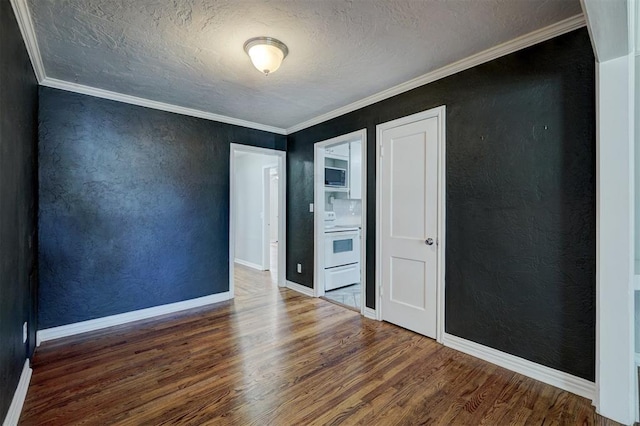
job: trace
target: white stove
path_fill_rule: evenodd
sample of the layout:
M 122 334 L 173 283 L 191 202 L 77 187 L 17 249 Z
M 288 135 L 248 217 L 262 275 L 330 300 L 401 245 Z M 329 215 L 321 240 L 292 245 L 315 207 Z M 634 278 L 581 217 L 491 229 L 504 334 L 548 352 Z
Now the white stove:
M 336 217 L 335 213 L 331 211 L 326 211 L 325 216 L 325 290 L 326 291 L 360 282 L 360 227 L 354 226 L 336 225 Z

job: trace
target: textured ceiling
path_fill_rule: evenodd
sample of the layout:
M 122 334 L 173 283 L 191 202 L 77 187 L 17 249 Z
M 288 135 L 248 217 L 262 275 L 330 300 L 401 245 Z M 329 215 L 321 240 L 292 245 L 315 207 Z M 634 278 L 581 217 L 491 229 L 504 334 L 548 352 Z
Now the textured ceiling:
M 391 87 L 498 44 L 581 13 L 579 0 L 305 0 L 281 1 L 203 0 L 28 0 L 47 77 L 53 78 L 282 128 L 287 128 Z M 263 35 L 278 38 L 288 45 L 290 53 L 279 70 L 267 78 L 254 69 L 243 49 L 243 44 L 249 38 Z

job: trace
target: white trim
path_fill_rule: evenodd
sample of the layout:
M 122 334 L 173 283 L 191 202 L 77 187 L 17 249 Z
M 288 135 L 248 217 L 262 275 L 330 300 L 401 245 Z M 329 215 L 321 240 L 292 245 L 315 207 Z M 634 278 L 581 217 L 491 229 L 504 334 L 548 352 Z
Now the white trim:
M 37 40 L 29 8 L 26 0 L 10 0 L 16 18 L 36 77 L 37 80 L 40 84 L 46 77 L 44 67 Z
M 586 25 L 585 16 L 581 14 L 566 19 L 503 43 L 428 73 L 332 111 L 328 112 L 285 129 L 194 109 L 174 105 L 101 89 L 47 77 L 42 61 L 32 20 L 26 0 L 11 0 L 12 5 L 37 78 L 41 85 L 59 89 L 175 113 L 286 135 L 312 126 L 356 110 L 476 66 L 580 28 Z
M 567 373 L 553 369 L 513 355 L 446 333 L 445 332 L 441 343 L 448 347 L 473 356 L 507 369 L 586 398 L 592 400 L 595 394 L 595 383 Z
M 329 139 L 314 143 L 314 289 L 314 297 L 321 297 L 325 295 L 324 285 L 319 285 L 324 279 L 324 215 L 325 211 L 324 204 L 324 164 L 325 152 L 324 148 L 331 145 L 359 140 L 361 144 L 361 198 L 362 202 L 361 221 L 361 242 L 360 267 L 362 288 L 361 295 L 361 315 L 365 315 L 366 295 L 366 239 L 367 195 L 366 191 L 367 183 L 367 170 L 366 166 L 367 160 L 367 129 L 365 128 Z
M 363 315 L 367 318 L 374 320 L 378 320 L 376 312 L 376 310 L 368 307 L 364 307 L 363 312 L 364 310 Z
M 278 160 L 277 166 L 279 175 L 278 186 L 278 207 L 279 211 L 278 230 L 278 257 L 277 282 L 279 287 L 285 287 L 286 263 L 286 151 L 258 147 L 236 143 L 230 143 L 230 156 L 229 179 L 230 179 L 229 206 L 229 289 L 232 299 L 234 296 L 234 270 L 235 250 L 235 216 L 236 204 L 234 195 L 235 187 L 235 152 L 242 152 L 276 156 Z M 262 270 L 262 267 L 252 264 L 259 267 L 255 268 Z M 246 262 L 245 266 L 250 266 Z
M 634 28 L 631 34 L 635 33 L 634 42 L 633 42 L 635 49 L 635 54 L 636 56 L 640 55 L 640 5 L 633 2 L 629 2 L 628 5 L 631 12 L 635 8 Z
M 15 393 L 6 416 L 3 423 L 3 426 L 16 426 L 18 423 L 26 397 L 32 373 L 32 369 L 30 367 L 30 363 L 29 359 L 26 359 L 24 365 Z
M 367 193 L 367 155 L 368 151 L 367 134 L 367 128 L 362 129 L 361 150 L 361 235 L 361 304 L 361 315 L 365 315 L 366 301 L 367 276 L 366 272 L 367 268 L 367 257 L 366 253 L 367 241 L 367 213 L 368 209 L 367 206 L 368 202 Z
M 286 288 L 297 292 L 310 297 L 314 297 L 314 293 L 313 289 L 288 280 L 286 282 Z
M 270 208 L 270 194 L 271 190 L 270 173 L 270 169 L 274 167 L 277 171 L 277 166 L 267 165 L 269 166 L 263 166 L 262 171 L 262 200 L 261 229 L 262 241 L 261 254 L 262 270 L 266 271 L 270 269 L 270 246 L 271 242 L 270 233 L 270 227 L 269 225 L 271 213 Z
M 437 318 L 436 341 L 441 343 L 445 332 L 445 283 L 446 209 L 446 105 L 431 109 L 377 125 L 376 130 L 376 161 L 377 165 L 376 172 L 376 258 L 376 284 L 375 288 L 376 294 L 376 318 L 382 321 L 382 301 L 380 291 L 382 284 L 382 251 L 381 242 L 382 235 L 381 222 L 382 179 L 383 165 L 381 151 L 382 135 L 384 131 L 389 129 L 434 117 L 438 117 L 438 131 L 439 135 L 438 146 L 438 180 L 437 201 L 438 205 L 437 236 L 437 280 L 436 287 L 437 309 L 436 314 Z
M 564 34 L 582 27 L 586 25 L 585 17 L 581 14 L 566 19 L 488 49 L 433 71 L 365 98 L 290 127 L 286 129 L 286 134 L 290 134 L 373 104 L 435 81 L 452 75 L 490 61 Z
M 265 270 L 262 265 L 260 265 L 235 257 L 234 262 L 247 267 L 261 271 L 265 271 Z
M 442 105 L 438 125 L 440 143 L 438 147 L 438 194 L 437 196 L 439 205 L 438 214 L 438 218 L 437 243 L 439 247 L 437 259 L 437 268 L 439 272 L 437 288 L 437 320 L 438 324 L 437 331 L 437 341 L 441 342 L 445 333 L 445 289 L 446 285 L 445 274 L 446 265 L 445 261 L 446 251 L 446 107 Z
M 43 342 L 87 332 L 141 320 L 194 308 L 222 302 L 230 299 L 231 297 L 229 292 L 215 294 L 183 301 L 157 306 L 99 318 L 36 331 L 37 333 L 37 344 L 38 346 Z
M 319 189 L 324 187 L 324 171 L 319 165 L 325 163 L 325 146 L 331 143 L 332 139 L 327 141 L 314 143 L 314 211 L 313 215 L 314 231 L 314 274 L 313 285 L 314 297 L 321 297 L 325 295 L 324 274 L 324 256 L 319 254 L 324 252 L 324 219 L 325 210 L 324 189 Z
M 83 94 L 91 96 L 164 111 L 230 124 L 284 135 L 286 134 L 285 129 L 235 118 L 204 111 L 175 105 L 120 93 L 79 84 L 46 77 L 40 83 L 41 85 L 62 90 Z
M 377 126 L 376 131 L 376 139 L 375 143 L 376 147 L 376 156 L 375 160 L 376 164 L 376 179 L 375 177 L 376 192 L 375 221 L 376 219 L 375 240 L 375 295 L 376 317 L 377 320 L 382 321 L 381 297 L 382 275 L 381 265 L 382 259 L 382 252 L 380 240 L 382 233 L 380 219 L 382 215 L 382 206 L 380 202 L 382 191 L 381 172 L 383 163 L 382 158 L 382 137 L 380 129 Z

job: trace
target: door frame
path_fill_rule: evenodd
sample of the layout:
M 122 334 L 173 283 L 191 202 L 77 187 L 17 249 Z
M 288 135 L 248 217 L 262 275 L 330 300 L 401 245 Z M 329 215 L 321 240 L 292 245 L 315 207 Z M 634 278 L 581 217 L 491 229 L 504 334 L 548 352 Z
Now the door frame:
M 324 148 L 328 146 L 357 140 L 361 140 L 361 161 L 362 167 L 361 172 L 363 179 L 361 179 L 362 212 L 361 217 L 361 244 L 360 263 L 362 288 L 361 293 L 361 315 L 365 315 L 366 303 L 366 212 L 366 192 L 367 172 L 366 168 L 367 138 L 367 130 L 366 128 L 315 143 L 314 148 L 314 276 L 313 291 L 314 297 L 325 296 L 324 285 L 319 285 L 323 277 L 324 267 L 324 211 Z
M 270 252 L 271 240 L 271 172 L 272 168 L 278 170 L 279 166 L 267 165 L 269 166 L 263 166 L 262 179 L 262 218 L 262 262 L 261 262 L 263 270 L 270 270 L 271 266 L 271 254 Z
M 436 331 L 436 341 L 442 344 L 445 328 L 445 260 L 446 202 L 446 106 L 442 105 L 425 111 L 376 125 L 376 235 L 375 252 L 376 264 L 375 268 L 376 316 L 376 320 L 382 320 L 382 300 L 381 296 L 382 280 L 382 220 L 382 181 L 384 174 L 382 156 L 382 135 L 384 131 L 404 125 L 434 117 L 438 118 L 438 183 L 437 196 L 438 210 L 436 241 L 438 247 L 436 264 L 437 269 L 436 290 L 437 305 L 436 320 L 437 324 Z
M 234 158 L 236 153 L 241 152 L 277 156 L 278 160 L 277 164 L 279 176 L 278 189 L 278 208 L 279 212 L 278 225 L 278 260 L 277 281 L 278 287 L 285 287 L 286 255 L 286 230 L 285 226 L 286 220 L 286 152 L 278 150 L 258 147 L 236 143 L 230 143 L 230 158 L 229 177 L 230 179 L 229 196 L 229 288 L 230 298 L 234 298 L 234 269 L 236 228 L 235 217 L 236 206 L 235 197 L 235 162 Z

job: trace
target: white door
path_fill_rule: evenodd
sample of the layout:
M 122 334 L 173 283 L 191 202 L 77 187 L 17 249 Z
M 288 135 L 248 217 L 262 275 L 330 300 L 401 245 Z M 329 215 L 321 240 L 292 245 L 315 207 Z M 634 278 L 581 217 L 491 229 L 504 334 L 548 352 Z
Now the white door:
M 439 115 L 418 121 L 385 129 L 381 132 L 382 155 L 381 164 L 381 237 L 382 319 L 429 337 L 436 338 L 437 322 L 437 271 L 438 183 Z

